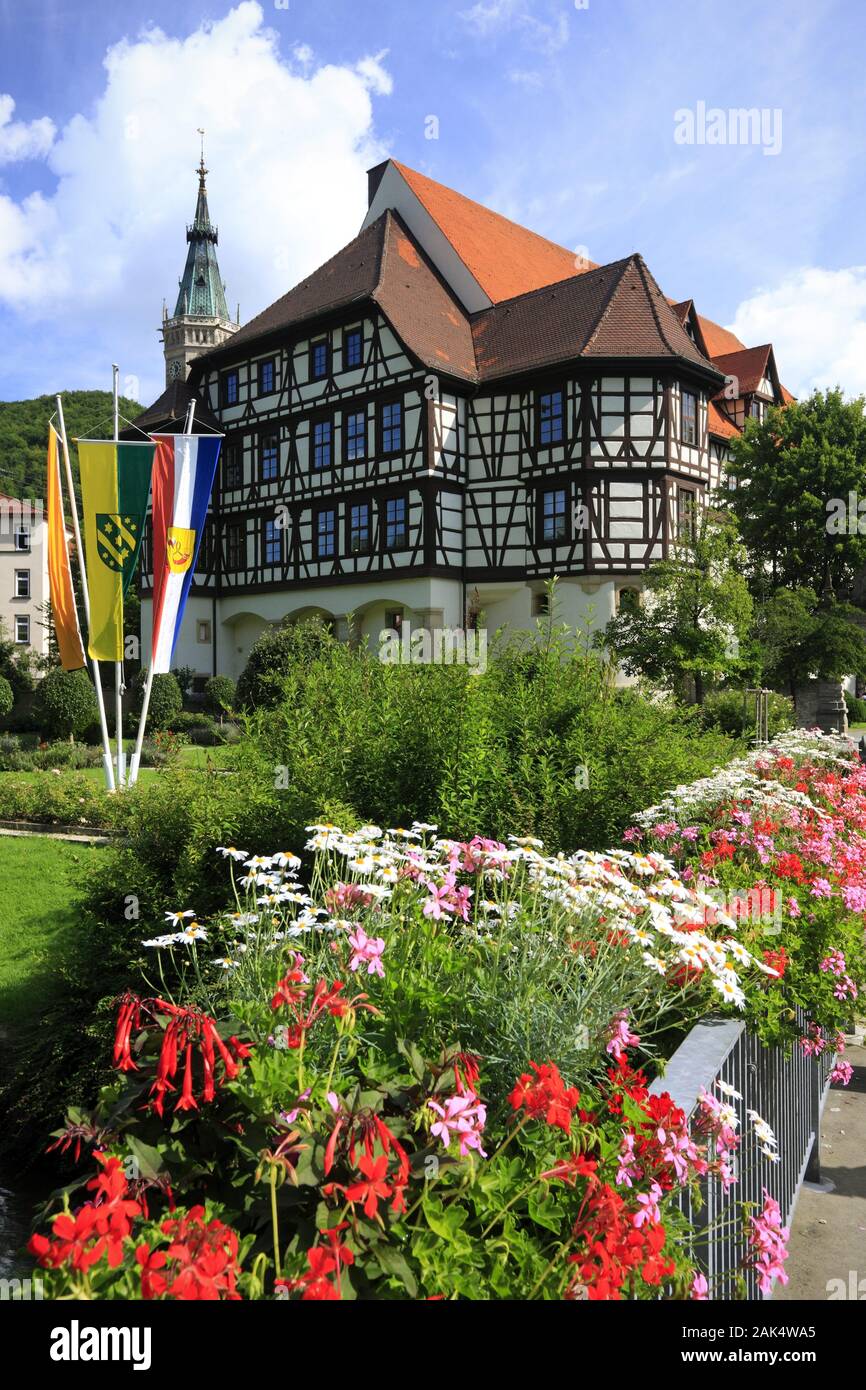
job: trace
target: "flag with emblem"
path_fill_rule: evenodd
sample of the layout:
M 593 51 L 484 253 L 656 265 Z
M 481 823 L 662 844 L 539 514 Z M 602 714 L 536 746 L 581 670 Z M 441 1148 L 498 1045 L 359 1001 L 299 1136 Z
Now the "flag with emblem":
M 91 611 L 88 649 L 90 656 L 98 660 L 119 661 L 123 659 L 123 600 L 134 577 L 143 538 L 154 453 L 153 442 L 78 441 L 88 589 Z
M 170 671 L 186 604 L 200 548 L 216 471 L 222 436 L 178 434 L 155 437 L 156 449 L 153 472 L 153 616 L 151 668 L 155 675 Z

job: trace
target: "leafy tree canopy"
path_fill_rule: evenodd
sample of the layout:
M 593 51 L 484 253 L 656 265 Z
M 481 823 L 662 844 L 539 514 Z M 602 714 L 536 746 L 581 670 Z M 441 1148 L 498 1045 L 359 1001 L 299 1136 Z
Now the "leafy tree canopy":
M 748 574 L 753 593 L 761 594 L 780 588 L 810 589 L 821 595 L 830 585 L 834 593 L 844 592 L 866 560 L 866 417 L 863 398 L 847 402 L 839 389 L 813 393 L 807 400 L 770 411 L 765 422 L 748 421 L 743 435 L 732 442 L 733 457 L 721 498 L 737 518 L 748 556 Z M 864 503 L 862 518 L 855 508 L 861 498 Z M 854 513 L 850 512 L 850 494 L 854 494 Z
M 640 675 L 673 689 L 685 674 L 694 678 L 697 702 L 701 704 L 707 684 L 716 676 L 733 676 L 741 673 L 749 666 L 740 644 L 745 644 L 752 616 L 752 601 L 742 573 L 745 557 L 733 518 L 722 512 L 709 510 L 694 519 L 694 534 L 681 537 L 671 558 L 651 565 L 644 576 L 644 603 L 640 606 L 624 606 L 599 636 L 599 644 L 608 647 L 628 675 Z
M 47 436 L 48 421 L 55 410 L 54 396 L 45 395 L 29 400 L 0 403 L 0 491 L 10 496 L 35 499 L 44 498 Z M 62 396 L 67 434 L 70 440 L 80 435 L 91 434 L 98 425 L 109 438 L 112 429 L 113 397 L 110 391 L 65 391 Z M 142 405 L 122 396 L 119 402 L 120 414 L 130 419 L 141 413 Z

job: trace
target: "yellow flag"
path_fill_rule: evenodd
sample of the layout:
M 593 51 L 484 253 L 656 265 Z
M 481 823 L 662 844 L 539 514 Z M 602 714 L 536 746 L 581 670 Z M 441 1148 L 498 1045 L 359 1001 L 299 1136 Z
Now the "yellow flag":
M 48 571 L 51 608 L 62 666 L 66 670 L 78 669 L 86 665 L 73 591 L 67 531 L 64 522 L 59 466 L 58 437 L 53 427 L 49 425 L 46 496 L 48 540 Z
M 142 542 L 155 445 L 151 442 L 141 443 L 98 441 L 78 441 L 90 614 L 89 653 L 94 659 L 118 662 L 123 659 L 123 597 L 133 578 Z

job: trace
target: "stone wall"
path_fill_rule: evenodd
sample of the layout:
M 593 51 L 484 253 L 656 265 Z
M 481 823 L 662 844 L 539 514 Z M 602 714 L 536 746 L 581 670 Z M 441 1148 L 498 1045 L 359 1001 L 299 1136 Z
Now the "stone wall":
M 848 729 L 847 712 L 842 685 L 838 681 L 812 680 L 797 686 L 795 700 L 796 719 L 798 726 L 806 728 L 819 727 L 822 731 L 847 734 Z

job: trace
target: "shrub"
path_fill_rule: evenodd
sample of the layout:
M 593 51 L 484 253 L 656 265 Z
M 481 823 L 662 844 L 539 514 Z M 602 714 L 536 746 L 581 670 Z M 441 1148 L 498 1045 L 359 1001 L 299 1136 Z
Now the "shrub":
M 198 731 L 209 733 L 215 733 L 217 729 L 216 721 L 210 716 L 202 711 L 194 712 L 182 711 L 173 717 L 169 726 L 170 731 L 177 734 L 187 734 L 192 736 Z
M 222 719 L 226 712 L 230 712 L 234 707 L 236 699 L 236 683 L 227 676 L 213 676 L 206 682 L 204 690 L 204 699 L 205 707 L 214 717 Z
M 181 694 L 182 700 L 186 700 L 192 690 L 196 674 L 195 670 L 190 667 L 173 668 L 171 673 L 175 678 L 178 684 Z
M 249 711 L 274 708 L 282 700 L 286 678 L 293 674 L 298 681 L 304 668 L 334 648 L 336 641 L 327 625 L 321 618 L 313 617 L 298 623 L 265 629 L 254 645 L 236 688 L 236 699 L 239 708 Z
M 56 668 L 44 677 L 38 692 L 38 704 L 48 731 L 57 737 L 67 736 L 71 739 L 90 725 L 96 716 L 97 708 L 96 694 L 88 672 L 84 670 L 68 671 Z
M 848 719 L 850 724 L 861 724 L 866 723 L 866 699 L 857 698 L 846 693 L 845 697 L 848 713 Z
M 742 690 L 727 689 L 708 693 L 701 711 L 701 726 L 706 729 L 714 728 L 734 738 L 747 740 L 755 736 L 755 697 Z M 770 739 L 795 726 L 794 702 L 788 697 L 774 692 L 769 695 L 768 723 Z
M 169 728 L 176 716 L 181 713 L 183 700 L 180 686 L 174 673 L 156 674 L 153 680 L 146 724 L 146 731 L 156 731 Z M 136 676 L 133 686 L 133 707 L 140 716 L 142 706 L 146 676 L 146 672 L 141 672 Z
M 11 712 L 14 702 L 14 697 L 11 685 L 5 676 L 0 675 L 0 719 L 6 716 Z

